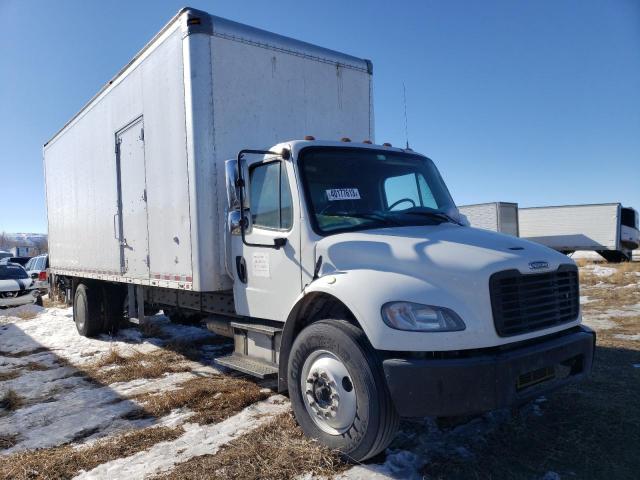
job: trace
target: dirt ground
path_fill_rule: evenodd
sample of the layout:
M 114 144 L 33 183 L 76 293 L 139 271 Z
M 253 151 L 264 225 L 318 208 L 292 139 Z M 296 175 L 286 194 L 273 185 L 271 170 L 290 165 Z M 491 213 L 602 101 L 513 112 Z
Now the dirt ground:
M 287 398 L 273 392 L 271 385 L 215 368 L 213 359 L 230 351 L 230 343 L 197 326 L 173 325 L 162 315 L 155 316 L 150 327 L 122 329 L 116 336 L 88 339 L 78 336 L 69 309 L 47 303 L 46 308 L 31 306 L 0 311 L 0 479 L 138 478 L 205 479 L 375 478 L 442 479 L 636 479 L 640 468 L 640 262 L 617 265 L 581 263 L 581 299 L 584 323 L 597 330 L 598 337 L 593 376 L 586 382 L 540 398 L 516 411 L 493 411 L 479 417 L 460 419 L 417 419 L 405 422 L 389 449 L 365 465 L 349 465 L 337 454 L 304 437 L 292 418 Z

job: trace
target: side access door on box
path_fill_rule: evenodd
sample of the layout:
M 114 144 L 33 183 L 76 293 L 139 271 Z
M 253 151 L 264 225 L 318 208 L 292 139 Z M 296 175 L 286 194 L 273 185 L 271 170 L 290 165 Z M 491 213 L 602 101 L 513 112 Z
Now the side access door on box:
M 120 244 L 121 272 L 124 276 L 148 280 L 150 269 L 147 209 L 147 196 L 143 118 L 139 117 L 116 133 L 116 155 L 118 198 L 118 212 L 114 218 L 114 226 L 118 231 L 117 238 Z

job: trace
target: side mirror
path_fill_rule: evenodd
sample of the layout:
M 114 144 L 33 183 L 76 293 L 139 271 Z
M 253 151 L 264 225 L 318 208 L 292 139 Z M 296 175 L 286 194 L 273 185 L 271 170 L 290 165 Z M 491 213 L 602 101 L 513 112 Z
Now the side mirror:
M 244 188 L 243 197 L 244 209 L 249 209 L 250 202 L 248 189 L 245 188 L 237 185 L 238 177 L 237 159 L 232 159 L 225 162 L 226 189 L 227 197 L 227 207 L 229 212 L 236 210 L 240 211 L 240 189 Z M 242 162 L 243 175 L 244 179 L 248 179 L 248 174 L 245 162 Z
M 241 214 L 240 197 L 240 188 L 244 189 L 243 193 L 245 233 L 250 233 L 252 224 L 249 208 L 248 190 L 243 186 L 238 186 L 238 172 L 236 159 L 232 159 L 225 162 L 226 189 L 227 197 L 227 227 L 229 232 L 233 235 L 241 235 L 241 231 L 240 222 L 244 220 Z M 243 170 L 243 177 L 248 179 L 248 173 L 246 170 L 246 165 L 243 161 L 241 167 Z

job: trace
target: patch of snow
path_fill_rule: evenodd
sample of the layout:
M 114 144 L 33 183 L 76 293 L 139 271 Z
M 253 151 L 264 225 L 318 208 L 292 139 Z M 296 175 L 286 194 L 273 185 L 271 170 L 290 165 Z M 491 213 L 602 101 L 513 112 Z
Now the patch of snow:
M 80 367 L 96 360 L 113 349 L 124 355 L 157 351 L 162 342 L 157 339 L 145 339 L 137 328 L 122 329 L 115 337 L 103 336 L 92 340 L 79 335 L 73 322 L 71 308 L 45 308 L 32 320 L 10 322 L 0 325 L 0 372 L 18 372 L 20 376 L 0 383 L 0 394 L 11 389 L 26 401 L 23 407 L 0 418 L 0 434 L 18 435 L 18 443 L 0 454 L 4 455 L 27 449 L 46 448 L 69 442 L 86 442 L 135 428 L 142 428 L 153 425 L 176 425 L 184 423 L 192 413 L 187 408 L 172 413 L 166 418 L 128 419 L 128 414 L 140 408 L 140 404 L 127 398 L 142 394 L 166 392 L 175 389 L 189 379 L 220 374 L 214 367 L 196 362 L 184 362 L 191 372 L 170 373 L 155 379 L 136 379 L 104 386 L 87 379 L 75 366 Z M 188 340 L 214 335 L 205 329 L 172 324 L 168 329 L 174 337 L 183 341 L 182 332 Z M 164 332 L 168 320 L 161 314 L 151 320 L 157 321 Z M 46 369 L 29 369 L 29 362 L 41 364 Z
M 618 325 L 610 319 L 610 317 L 603 314 L 601 315 L 583 315 L 582 322 L 587 326 L 597 331 L 600 330 L 606 330 L 614 328 Z
M 422 479 L 420 471 L 435 455 L 447 458 L 460 458 L 467 459 L 473 457 L 473 446 L 483 442 L 487 435 L 493 431 L 510 418 L 510 412 L 506 410 L 496 410 L 452 428 L 439 428 L 434 418 L 428 417 L 420 420 L 406 421 L 388 450 L 385 462 L 381 464 L 360 465 L 353 467 L 336 478 L 344 480 L 386 479 Z M 523 413 L 533 413 L 536 408 L 541 411 L 539 404 L 531 404 L 524 409 Z
M 587 296 L 580 296 L 579 299 L 580 299 L 580 303 L 581 305 L 585 305 L 591 303 L 597 302 L 601 301 L 598 299 L 594 299 L 590 298 Z
M 632 317 L 640 315 L 640 304 L 636 304 L 622 309 L 610 309 L 603 312 L 595 313 L 583 313 L 583 323 L 592 328 L 599 330 L 605 330 L 617 327 L 615 320 L 617 318 L 623 318 Z
M 10 449 L 4 450 L 1 454 L 8 454 L 27 449 L 45 448 L 84 438 L 99 438 L 133 428 L 141 428 L 157 424 L 157 419 L 128 419 L 122 417 L 140 408 L 139 403 L 125 397 L 145 393 L 158 393 L 178 388 L 179 384 L 197 375 L 187 372 L 181 372 L 154 379 L 137 379 L 130 382 L 123 382 L 107 386 L 98 386 L 82 377 L 67 377 L 64 382 L 53 382 L 53 387 L 41 386 L 39 391 L 48 391 L 50 396 L 45 402 L 27 405 L 0 419 L 0 434 L 18 434 L 20 441 Z M 32 380 L 28 380 L 26 386 L 13 385 L 19 394 L 28 390 L 28 386 L 35 384 Z M 31 377 L 22 375 L 11 382 Z M 35 396 L 30 392 L 29 398 Z
M 176 465 L 197 456 L 216 453 L 220 447 L 237 437 L 261 426 L 276 415 L 289 410 L 289 401 L 281 395 L 275 395 L 264 401 L 257 403 L 246 408 L 237 414 L 219 423 L 205 426 L 194 424 L 184 424 L 185 433 L 175 440 L 157 443 L 149 449 L 131 456 L 114 460 L 103 464 L 88 472 L 84 472 L 73 478 L 80 479 L 108 479 L 115 478 L 142 479 L 150 475 L 168 471 Z
M 613 267 L 604 267 L 600 265 L 589 265 L 583 268 L 590 270 L 593 275 L 600 277 L 608 277 L 616 273 L 617 269 Z
M 636 341 L 640 341 L 640 334 L 615 334 L 614 337 L 615 338 L 619 339 Z

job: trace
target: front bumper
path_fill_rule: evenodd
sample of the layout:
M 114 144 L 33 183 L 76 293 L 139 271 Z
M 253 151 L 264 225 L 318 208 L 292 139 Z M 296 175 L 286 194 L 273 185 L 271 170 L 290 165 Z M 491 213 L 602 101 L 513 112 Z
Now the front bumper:
M 26 294 L 18 297 L 0 298 L 0 307 L 13 307 L 27 304 L 31 304 L 35 303 L 39 295 L 39 291 L 37 296 L 35 296 L 31 293 Z
M 458 358 L 430 359 L 391 358 L 383 361 L 383 367 L 388 387 L 398 413 L 404 417 L 469 415 L 523 403 L 564 385 L 582 380 L 591 372 L 595 343 L 595 333 L 586 327 L 580 326 L 564 334 L 541 341 L 507 349 L 492 350 Z

